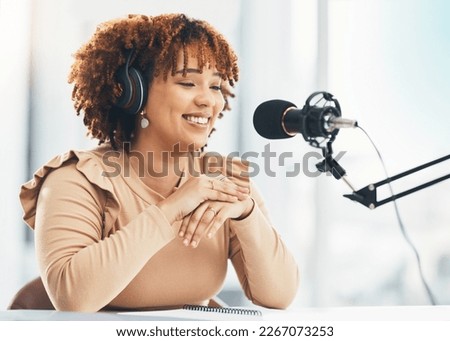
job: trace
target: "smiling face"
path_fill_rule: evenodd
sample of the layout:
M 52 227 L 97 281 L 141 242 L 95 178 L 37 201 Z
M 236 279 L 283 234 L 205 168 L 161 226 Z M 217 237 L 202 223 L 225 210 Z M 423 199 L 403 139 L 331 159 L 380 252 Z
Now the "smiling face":
M 197 58 L 189 56 L 187 62 L 186 75 L 183 75 L 184 57 L 182 52 L 178 54 L 176 72 L 173 76 L 169 73 L 166 80 L 160 75 L 154 78 L 149 89 L 147 103 L 145 107 L 145 111 L 150 124 L 147 128 L 140 130 L 138 139 L 145 139 L 145 145 L 153 150 L 172 151 L 175 144 L 180 144 L 180 148 L 184 151 L 193 149 L 197 150 L 204 146 L 219 114 L 223 110 L 225 101 L 221 91 L 222 78 L 215 68 L 208 65 L 203 70 L 199 70 Z

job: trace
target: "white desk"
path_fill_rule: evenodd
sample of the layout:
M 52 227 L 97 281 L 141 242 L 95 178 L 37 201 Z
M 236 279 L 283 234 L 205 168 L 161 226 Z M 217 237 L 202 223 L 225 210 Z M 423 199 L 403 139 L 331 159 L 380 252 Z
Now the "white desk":
M 390 306 L 356 307 L 316 308 L 306 308 L 293 311 L 284 311 L 255 308 L 261 310 L 263 315 L 261 320 L 278 321 L 450 321 L 450 306 L 444 306 Z M 125 314 L 114 312 L 82 313 L 49 311 L 43 310 L 11 310 L 9 311 L 0 311 L 0 320 L 7 321 L 113 321 L 174 320 L 218 320 L 215 318 L 208 318 L 207 312 L 201 317 L 193 313 L 191 319 L 188 311 L 181 313 L 167 311 L 155 312 L 141 312 L 134 314 L 129 312 Z M 246 315 L 240 315 L 239 320 L 246 320 Z M 255 320 L 251 317 L 247 317 L 248 320 Z
M 154 320 L 167 320 L 166 317 L 151 316 L 151 317 L 142 316 L 126 315 L 119 314 L 115 312 L 80 313 L 76 312 L 64 312 L 52 310 L 9 310 L 7 311 L 0 311 L 0 321 L 131 321 Z M 174 320 L 186 320 L 184 319 L 180 319 L 174 318 Z

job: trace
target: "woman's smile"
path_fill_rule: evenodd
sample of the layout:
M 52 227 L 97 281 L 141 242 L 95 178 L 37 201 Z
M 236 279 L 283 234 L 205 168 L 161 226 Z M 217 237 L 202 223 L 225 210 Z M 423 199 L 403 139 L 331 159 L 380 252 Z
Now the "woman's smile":
M 190 124 L 199 128 L 207 128 L 210 120 L 210 116 L 203 115 L 189 114 L 183 114 L 182 117 Z
M 184 69 L 184 56 L 182 52 L 178 56 L 177 71 L 173 75 L 169 74 L 167 78 L 160 76 L 155 78 L 150 85 L 147 105 L 145 109 L 150 125 L 141 131 L 139 138 L 153 149 L 170 150 L 175 145 L 179 144 L 183 147 L 192 146 L 197 150 L 203 147 L 207 142 L 209 135 L 213 128 L 216 120 L 224 107 L 225 101 L 221 89 L 222 78 L 213 66 L 208 65 L 200 69 L 196 58 L 189 56 L 187 62 L 186 69 Z

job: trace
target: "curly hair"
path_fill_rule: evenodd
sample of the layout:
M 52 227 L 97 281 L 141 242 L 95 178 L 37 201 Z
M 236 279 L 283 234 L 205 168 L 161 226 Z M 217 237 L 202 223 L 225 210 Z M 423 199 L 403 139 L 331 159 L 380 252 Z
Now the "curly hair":
M 121 114 L 115 105 L 122 92 L 122 88 L 116 77 L 116 72 L 126 61 L 130 49 L 134 49 L 133 67 L 141 71 L 149 85 L 153 78 L 162 75 L 166 80 L 170 71 L 173 76 L 176 71 L 177 55 L 181 49 L 184 53 L 184 74 L 186 73 L 188 53 L 194 47 L 200 70 L 206 65 L 213 63 L 227 85 L 222 91 L 226 104 L 224 110 L 229 110 L 228 97 L 234 97 L 230 90 L 238 79 L 237 57 L 225 38 L 211 26 L 207 22 L 190 18 L 183 14 L 166 14 L 152 17 L 143 15 L 129 15 L 125 18 L 116 19 L 100 24 L 91 39 L 74 54 L 75 59 L 69 75 L 69 82 L 74 84 L 72 98 L 77 115 L 84 114 L 83 121 L 88 130 L 88 135 L 99 140 L 99 144 L 110 142 L 113 148 L 117 149 L 118 144 L 131 141 L 136 124 L 136 118 Z

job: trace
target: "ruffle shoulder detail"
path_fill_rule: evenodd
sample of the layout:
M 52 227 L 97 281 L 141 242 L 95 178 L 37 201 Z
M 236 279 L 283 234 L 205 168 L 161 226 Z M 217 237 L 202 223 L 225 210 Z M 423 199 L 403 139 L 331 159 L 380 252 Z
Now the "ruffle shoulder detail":
M 30 228 L 34 229 L 35 223 L 37 202 L 42 185 L 49 174 L 55 170 L 74 162 L 76 170 L 85 176 L 85 178 L 93 185 L 106 193 L 105 211 L 103 219 L 106 226 L 111 226 L 116 219 L 120 209 L 119 203 L 114 193 L 113 186 L 108 176 L 104 176 L 105 172 L 101 157 L 102 153 L 100 148 L 90 151 L 83 151 L 71 150 L 54 157 L 37 170 L 34 174 L 32 179 L 21 186 L 19 196 L 24 213 L 23 218 L 26 223 Z

